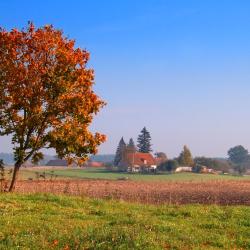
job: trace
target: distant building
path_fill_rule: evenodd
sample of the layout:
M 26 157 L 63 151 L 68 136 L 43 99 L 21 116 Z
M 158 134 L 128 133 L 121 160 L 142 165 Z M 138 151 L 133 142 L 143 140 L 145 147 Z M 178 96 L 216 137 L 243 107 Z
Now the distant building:
M 62 159 L 56 159 L 54 160 L 47 161 L 49 162 L 45 165 L 48 166 L 68 166 L 68 162 L 66 160 Z
M 104 163 L 102 162 L 94 161 L 91 160 L 87 161 L 84 165 L 84 167 L 91 167 L 96 168 L 105 166 L 104 165 Z
M 184 166 L 182 167 L 180 167 L 176 168 L 175 172 L 192 172 L 192 167 Z
M 55 160 L 51 160 L 45 165 L 48 166 L 56 166 L 65 167 L 63 166 L 77 167 L 76 163 L 72 163 L 70 166 L 67 161 L 68 160 L 60 159 L 53 159 Z M 105 165 L 101 162 L 93 161 L 90 160 L 86 162 L 81 166 L 84 167 L 102 167 Z
M 120 170 L 130 172 L 142 172 L 146 171 L 149 172 L 153 172 L 157 169 L 157 164 L 155 159 L 152 155 L 151 153 L 145 153 L 137 152 L 134 147 L 130 147 L 128 146 L 123 150 L 122 154 L 122 158 L 118 166 Z
M 33 167 L 36 165 L 34 164 L 30 161 L 27 161 L 21 166 L 26 168 Z

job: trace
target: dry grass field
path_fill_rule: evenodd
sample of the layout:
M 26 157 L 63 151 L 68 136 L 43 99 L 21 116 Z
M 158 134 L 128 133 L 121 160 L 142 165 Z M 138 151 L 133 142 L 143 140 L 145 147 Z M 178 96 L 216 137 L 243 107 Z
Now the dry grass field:
M 42 193 L 63 194 L 96 198 L 112 199 L 152 204 L 196 204 L 194 203 L 205 204 L 232 205 L 250 205 L 250 181 L 248 180 L 243 181 L 223 180 L 214 180 L 203 182 L 184 181 L 168 182 L 156 181 L 152 182 L 144 181 L 137 182 L 139 181 L 97 180 L 65 180 L 43 181 L 22 181 L 18 182 L 16 191 L 20 193 Z

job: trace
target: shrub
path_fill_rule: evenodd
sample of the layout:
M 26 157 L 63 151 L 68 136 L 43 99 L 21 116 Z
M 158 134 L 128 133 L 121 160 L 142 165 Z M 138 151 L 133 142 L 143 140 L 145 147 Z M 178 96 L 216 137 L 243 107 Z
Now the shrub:
M 172 172 L 175 171 L 175 170 L 178 166 L 178 162 L 175 160 L 169 160 L 163 163 L 159 166 L 159 170 L 164 171 Z
M 203 169 L 203 166 L 202 166 L 198 164 L 196 164 L 192 169 L 193 172 L 196 173 L 201 173 Z

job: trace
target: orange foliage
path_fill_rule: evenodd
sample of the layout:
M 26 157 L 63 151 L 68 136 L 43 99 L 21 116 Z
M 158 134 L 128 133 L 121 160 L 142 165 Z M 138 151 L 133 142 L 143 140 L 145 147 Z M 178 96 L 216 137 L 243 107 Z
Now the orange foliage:
M 89 154 L 96 153 L 98 146 L 105 140 L 105 136 L 99 133 L 93 134 L 88 129 L 92 121 L 94 115 L 103 107 L 104 103 L 94 92 L 92 88 L 94 79 L 94 73 L 92 69 L 88 69 L 86 65 L 89 59 L 89 53 L 79 48 L 75 48 L 75 42 L 67 38 L 63 35 L 62 31 L 54 29 L 53 26 L 49 25 L 36 29 L 31 22 L 26 29 L 21 31 L 14 29 L 9 32 L 0 28 L 0 135 L 12 135 L 15 156 L 18 166 L 35 155 L 34 160 L 43 157 L 37 152 L 42 148 L 54 148 L 60 157 L 63 157 L 81 162 L 86 159 Z

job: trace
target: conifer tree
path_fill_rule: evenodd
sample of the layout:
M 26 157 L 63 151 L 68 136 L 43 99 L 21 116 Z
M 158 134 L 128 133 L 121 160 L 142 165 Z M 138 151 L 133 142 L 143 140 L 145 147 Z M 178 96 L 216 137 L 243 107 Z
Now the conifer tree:
M 124 141 L 123 136 L 120 140 L 120 141 L 117 148 L 114 161 L 114 165 L 117 166 L 118 166 L 122 158 L 122 152 L 125 147 L 126 147 L 126 143 Z
M 136 148 L 133 138 L 130 138 L 128 145 L 128 147 L 133 149 L 136 150 Z
M 192 167 L 194 164 L 194 163 L 191 152 L 190 151 L 186 145 L 183 147 L 183 151 L 180 154 L 178 158 L 178 161 L 180 165 L 184 166 L 188 166 Z
M 139 152 L 148 153 L 152 151 L 151 146 L 152 146 L 151 143 L 151 138 L 150 134 L 147 130 L 146 127 L 144 127 L 138 137 L 137 142 L 138 142 L 137 146 L 139 150 Z

